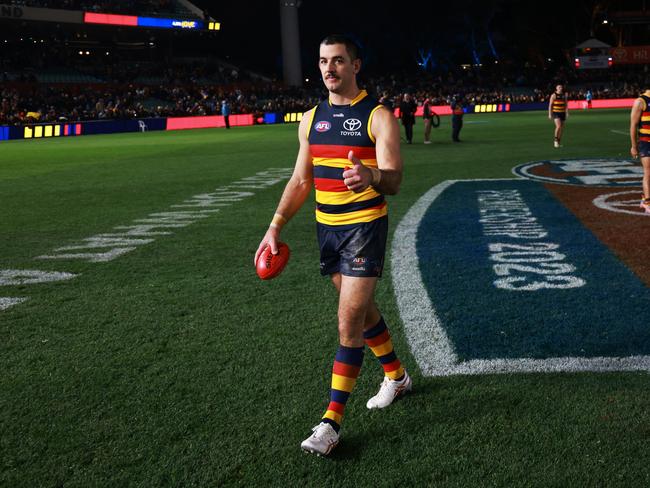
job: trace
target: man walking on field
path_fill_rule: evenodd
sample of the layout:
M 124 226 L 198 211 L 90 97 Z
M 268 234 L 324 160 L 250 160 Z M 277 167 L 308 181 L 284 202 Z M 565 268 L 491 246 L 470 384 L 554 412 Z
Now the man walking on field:
M 316 216 L 320 255 L 320 270 L 322 275 L 329 275 L 339 295 L 338 316 L 339 346 L 334 359 L 329 404 L 319 423 L 312 430 L 313 434 L 302 442 L 301 448 L 309 452 L 326 455 L 338 444 L 341 424 L 347 400 L 353 389 L 363 361 L 364 345 L 368 345 L 381 364 L 385 375 L 378 393 L 367 401 L 367 408 L 384 408 L 411 389 L 411 379 L 401 364 L 394 350 L 388 329 L 374 301 L 375 287 L 383 269 L 388 223 L 385 196 L 398 193 L 402 177 L 399 128 L 393 114 L 357 86 L 356 76 L 361 67 L 357 45 L 346 36 L 330 35 L 321 42 L 319 64 L 323 80 L 330 97 L 303 115 L 299 128 L 300 147 L 293 175 L 286 186 L 273 219 L 256 252 L 255 261 L 267 245 L 276 254 L 281 228 L 302 206 L 314 184 L 316 191 Z

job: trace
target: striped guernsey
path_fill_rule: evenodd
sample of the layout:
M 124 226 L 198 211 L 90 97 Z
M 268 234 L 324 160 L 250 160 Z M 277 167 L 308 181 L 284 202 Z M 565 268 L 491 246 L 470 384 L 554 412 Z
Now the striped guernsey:
M 639 135 L 638 140 L 645 142 L 650 142 L 650 97 L 644 95 L 640 95 L 640 97 L 644 103 L 644 107 L 641 116 L 639 127 Z
M 308 134 L 308 138 L 313 167 L 314 184 L 316 191 L 316 222 L 329 226 L 341 226 L 369 222 L 387 215 L 387 205 L 383 195 L 379 193 L 371 186 L 359 193 L 354 193 L 345 186 L 342 174 L 346 166 L 352 166 L 347 156 L 350 150 L 368 167 L 377 167 L 375 139 L 370 129 L 374 112 L 382 106 L 364 90 L 348 105 L 334 105 L 328 100 L 321 102 L 312 113 Z
M 567 106 L 567 98 L 566 93 L 558 94 L 556 91 L 555 95 L 556 97 L 552 104 L 552 113 L 565 113 Z

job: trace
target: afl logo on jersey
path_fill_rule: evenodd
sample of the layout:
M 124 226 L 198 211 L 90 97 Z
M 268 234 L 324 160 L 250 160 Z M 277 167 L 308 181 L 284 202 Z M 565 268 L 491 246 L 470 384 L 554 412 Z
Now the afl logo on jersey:
M 328 131 L 331 127 L 331 123 L 328 121 L 318 121 L 314 126 L 315 130 L 320 133 Z

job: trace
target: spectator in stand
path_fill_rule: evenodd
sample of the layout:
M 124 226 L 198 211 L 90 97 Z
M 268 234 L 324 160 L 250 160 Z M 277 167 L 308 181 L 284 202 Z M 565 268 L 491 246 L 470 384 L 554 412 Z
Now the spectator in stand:
M 412 144 L 413 134 L 413 127 L 415 123 L 415 113 L 417 109 L 417 105 L 410 93 L 405 93 L 402 101 L 399 106 L 400 112 L 400 117 L 405 130 L 406 140 L 408 144 Z

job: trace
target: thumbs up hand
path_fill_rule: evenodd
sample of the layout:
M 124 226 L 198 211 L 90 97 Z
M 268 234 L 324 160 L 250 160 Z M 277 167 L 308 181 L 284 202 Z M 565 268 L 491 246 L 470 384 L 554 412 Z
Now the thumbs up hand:
M 348 160 L 352 163 L 353 167 L 346 166 L 343 173 L 344 183 L 350 190 L 359 193 L 365 190 L 371 184 L 373 177 L 371 170 L 365 166 L 361 160 L 355 156 L 353 151 L 349 151 L 348 156 Z

